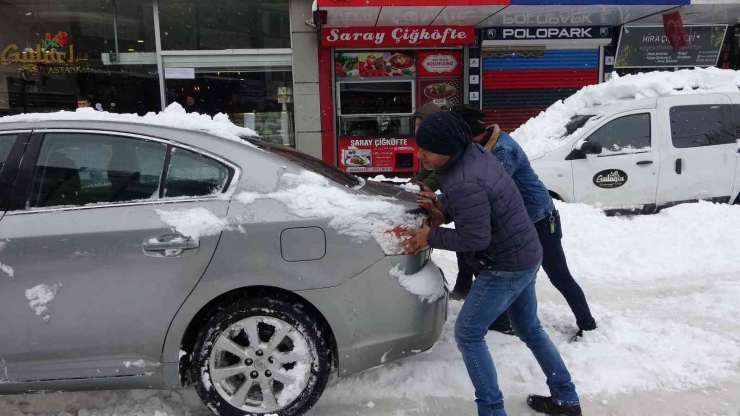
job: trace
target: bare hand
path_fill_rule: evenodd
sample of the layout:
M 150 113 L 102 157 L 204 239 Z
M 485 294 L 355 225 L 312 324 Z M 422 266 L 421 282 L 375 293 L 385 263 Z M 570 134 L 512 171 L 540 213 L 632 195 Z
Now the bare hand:
M 429 227 L 425 225 L 420 229 L 403 231 L 397 234 L 401 236 L 411 237 L 400 242 L 400 246 L 405 250 L 403 254 L 413 254 L 418 253 L 426 249 L 428 246 L 427 240 L 430 229 Z
M 418 200 L 417 202 L 421 207 L 425 209 L 429 216 L 429 217 L 426 223 L 431 227 L 440 226 L 445 223 L 445 217 L 443 212 L 438 208 L 434 205 L 436 204 L 429 200 Z
M 421 190 L 420 190 L 418 194 L 423 197 L 428 198 L 434 201 L 434 205 L 436 208 L 441 210 L 441 204 L 438 199 L 437 194 L 433 191 L 432 191 L 430 187 L 422 182 L 413 182 L 413 184 L 419 186 Z

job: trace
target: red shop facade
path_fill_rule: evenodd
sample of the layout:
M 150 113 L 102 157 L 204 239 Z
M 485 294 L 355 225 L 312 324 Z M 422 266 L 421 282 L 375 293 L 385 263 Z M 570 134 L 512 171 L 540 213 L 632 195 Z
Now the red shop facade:
M 412 115 L 421 106 L 430 102 L 441 106 L 464 104 L 465 82 L 464 47 L 475 42 L 474 26 L 369 26 L 365 27 L 334 27 L 321 29 L 320 76 L 320 91 L 322 115 L 322 148 L 324 160 L 345 171 L 360 175 L 395 174 L 411 174 L 419 170 Z

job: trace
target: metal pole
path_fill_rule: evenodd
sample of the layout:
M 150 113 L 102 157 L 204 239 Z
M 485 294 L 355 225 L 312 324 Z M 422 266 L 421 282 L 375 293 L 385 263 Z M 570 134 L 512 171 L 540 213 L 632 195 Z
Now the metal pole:
M 159 82 L 160 91 L 161 107 L 162 111 L 166 108 L 165 81 L 163 63 L 161 42 L 159 17 L 158 0 L 153 0 L 154 27 L 155 31 L 155 36 L 156 52 Z
M 116 0 L 113 0 L 113 28 L 114 32 L 115 54 L 115 61 L 113 62 L 118 62 L 119 60 L 119 49 L 117 31 L 117 5 Z

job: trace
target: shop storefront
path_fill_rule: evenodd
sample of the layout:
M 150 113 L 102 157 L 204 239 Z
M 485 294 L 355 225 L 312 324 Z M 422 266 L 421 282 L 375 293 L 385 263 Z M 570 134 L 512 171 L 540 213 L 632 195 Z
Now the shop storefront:
M 93 107 L 103 111 L 140 114 L 160 110 L 171 103 L 178 102 L 189 111 L 209 114 L 226 113 L 235 123 L 252 128 L 269 140 L 290 145 L 294 144 L 293 90 L 290 8 L 289 0 L 262 1 L 256 0 L 7 0 L 0 3 L 0 116 L 25 112 L 44 112 L 76 109 L 79 96 L 88 98 Z
M 442 106 L 450 106 L 464 103 L 463 46 L 474 42 L 474 30 L 472 26 L 462 27 L 447 27 L 426 28 L 410 27 L 383 28 L 379 27 L 323 29 L 322 46 L 330 50 L 332 61 L 331 83 L 334 94 L 332 102 L 322 103 L 322 110 L 333 113 L 336 128 L 333 139 L 337 150 L 336 164 L 341 169 L 354 173 L 412 173 L 419 170 L 412 115 L 418 107 L 430 102 Z

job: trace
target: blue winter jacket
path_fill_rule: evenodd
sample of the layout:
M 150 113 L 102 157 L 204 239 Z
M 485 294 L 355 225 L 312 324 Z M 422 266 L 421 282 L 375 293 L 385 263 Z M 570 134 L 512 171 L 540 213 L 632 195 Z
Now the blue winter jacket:
M 518 143 L 509 135 L 502 131 L 499 135 L 498 139 L 491 151 L 502 164 L 505 170 L 513 179 L 523 199 L 526 206 L 527 212 L 532 222 L 536 223 L 547 217 L 549 217 L 554 209 L 553 201 L 545 185 L 541 182 L 531 166 L 528 157 Z
M 434 227 L 430 230 L 427 242 L 433 248 L 466 253 L 466 258 L 474 268 L 501 271 L 523 271 L 536 266 L 542 259 L 542 250 L 536 230 L 527 213 L 525 205 L 515 183 L 495 156 L 476 143 L 470 143 L 466 149 L 452 158 L 438 170 L 442 191 L 445 196 L 443 208 L 447 220 L 455 223 L 455 229 Z

